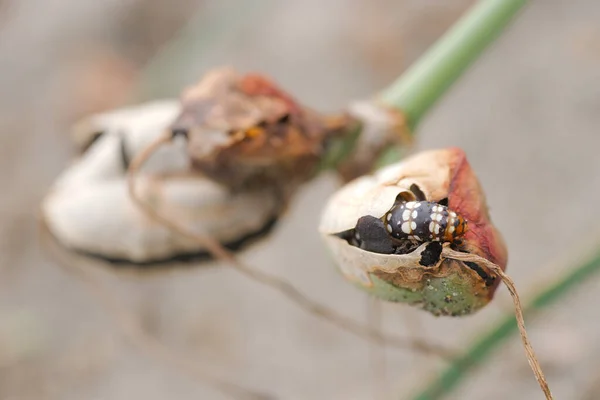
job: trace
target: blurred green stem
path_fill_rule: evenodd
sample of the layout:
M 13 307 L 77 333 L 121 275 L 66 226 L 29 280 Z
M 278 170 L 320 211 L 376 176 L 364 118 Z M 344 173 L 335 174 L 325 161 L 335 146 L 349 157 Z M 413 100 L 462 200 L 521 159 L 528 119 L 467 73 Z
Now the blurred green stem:
M 431 400 L 440 399 L 447 395 L 461 383 L 469 374 L 475 368 L 488 358 L 491 354 L 497 348 L 513 334 L 518 332 L 514 314 L 511 313 L 502 319 L 486 333 L 482 335 L 468 350 L 465 355 L 455 360 L 436 378 L 424 387 L 426 388 L 412 398 L 414 400 Z M 559 300 L 574 289 L 580 284 L 590 279 L 592 275 L 600 272 L 600 252 L 597 252 L 587 261 L 578 266 L 570 268 L 565 275 L 543 289 L 529 302 L 525 306 L 524 311 L 525 317 L 532 317 L 538 312 Z
M 381 94 L 381 99 L 385 104 L 398 108 L 403 111 L 407 118 L 410 130 L 414 130 L 421 120 L 435 103 L 447 90 L 496 38 L 525 4 L 528 0 L 481 0 L 475 6 L 422 57 L 405 73 L 387 89 Z

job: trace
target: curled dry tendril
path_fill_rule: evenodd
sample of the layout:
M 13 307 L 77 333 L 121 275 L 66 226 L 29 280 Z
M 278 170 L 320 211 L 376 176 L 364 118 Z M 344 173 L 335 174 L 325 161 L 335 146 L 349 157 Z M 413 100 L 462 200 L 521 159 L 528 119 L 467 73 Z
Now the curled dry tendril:
M 149 218 L 177 233 L 194 241 L 203 247 L 216 259 L 233 268 L 247 277 L 255 281 L 274 289 L 306 311 L 345 330 L 357 336 L 380 345 L 386 345 L 415 351 L 429 355 L 435 355 L 447 361 L 454 359 L 457 353 L 438 344 L 433 344 L 420 340 L 414 340 L 386 334 L 376 329 L 366 326 L 339 314 L 333 310 L 309 298 L 288 282 L 278 277 L 248 266 L 242 262 L 232 253 L 225 248 L 215 239 L 209 235 L 195 232 L 177 221 L 160 214 L 152 205 L 142 200 L 136 191 L 135 180 L 137 174 L 143 165 L 159 147 L 171 142 L 173 135 L 169 133 L 160 137 L 150 144 L 133 159 L 130 165 L 128 173 L 128 188 L 131 199 Z
M 503 282 L 506 286 L 513 300 L 517 324 L 523 344 L 527 359 L 540 387 L 544 394 L 547 400 L 552 400 L 553 398 L 540 364 L 535 354 L 532 346 L 529 340 L 525 326 L 523 310 L 516 286 L 513 280 L 497 265 L 482 257 L 473 254 L 460 252 L 453 250 L 448 247 L 444 247 L 442 254 L 443 257 L 468 262 L 474 262 L 483 265 L 501 278 Z

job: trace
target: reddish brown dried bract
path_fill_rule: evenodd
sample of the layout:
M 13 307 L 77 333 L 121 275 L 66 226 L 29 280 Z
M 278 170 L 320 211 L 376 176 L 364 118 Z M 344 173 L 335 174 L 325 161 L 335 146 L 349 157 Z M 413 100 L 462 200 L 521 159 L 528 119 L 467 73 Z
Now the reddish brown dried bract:
M 325 150 L 327 139 L 345 127 L 344 120 L 332 128 L 326 118 L 300 105 L 289 95 L 266 78 L 255 74 L 243 76 L 228 67 L 209 72 L 197 85 L 186 90 L 182 97 L 182 112 L 171 128 L 187 131 L 189 138 L 189 151 L 195 167 L 211 178 L 235 189 L 269 185 L 280 187 L 284 193 L 289 193 L 299 184 L 312 176 Z
M 463 150 L 456 148 L 448 149 L 450 172 L 448 192 L 449 207 L 464 217 L 468 222 L 468 229 L 463 238 L 463 249 L 483 257 L 496 264 L 505 270 L 507 263 L 507 251 L 503 238 L 492 223 L 488 212 L 485 195 L 474 172 L 469 163 Z M 501 280 L 497 279 L 493 285 L 498 285 Z
M 301 107 L 296 103 L 294 99 L 274 84 L 273 82 L 262 76 L 257 74 L 248 74 L 241 79 L 240 88 L 243 92 L 250 96 L 265 96 L 279 99 L 286 103 L 289 113 L 297 114 L 301 114 Z

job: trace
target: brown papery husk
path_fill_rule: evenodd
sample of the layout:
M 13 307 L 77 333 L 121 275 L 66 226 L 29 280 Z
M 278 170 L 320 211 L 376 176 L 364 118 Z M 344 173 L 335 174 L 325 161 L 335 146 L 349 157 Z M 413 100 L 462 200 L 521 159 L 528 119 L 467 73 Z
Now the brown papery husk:
M 209 72 L 195 85 L 185 90 L 181 97 L 182 111 L 172 125 L 173 131 L 185 131 L 189 138 L 188 151 L 194 167 L 212 179 L 232 189 L 245 189 L 267 185 L 276 187 L 283 193 L 291 193 L 298 185 L 314 176 L 327 149 L 329 139 L 346 134 L 352 118 L 342 116 L 324 116 L 302 105 L 268 78 L 257 74 L 242 75 L 231 68 L 219 68 Z

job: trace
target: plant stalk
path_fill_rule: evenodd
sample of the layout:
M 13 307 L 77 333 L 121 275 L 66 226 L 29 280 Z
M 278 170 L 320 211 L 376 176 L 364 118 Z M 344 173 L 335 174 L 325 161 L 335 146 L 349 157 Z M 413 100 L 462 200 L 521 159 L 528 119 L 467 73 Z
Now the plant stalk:
M 400 109 L 406 116 L 410 130 L 413 131 L 425 115 L 450 87 L 498 36 L 527 2 L 527 0 L 481 0 L 464 16 L 423 56 L 395 82 L 381 94 L 381 99 L 384 104 Z

